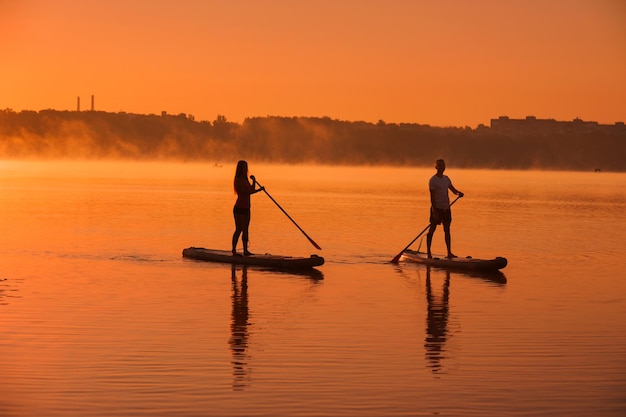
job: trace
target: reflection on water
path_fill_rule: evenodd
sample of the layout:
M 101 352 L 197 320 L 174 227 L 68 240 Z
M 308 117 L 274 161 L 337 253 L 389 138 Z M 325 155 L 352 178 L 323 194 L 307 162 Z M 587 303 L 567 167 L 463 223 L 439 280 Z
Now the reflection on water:
M 270 269 L 266 269 L 262 268 L 258 270 L 262 270 L 268 272 L 279 275 L 290 276 L 298 276 L 311 279 L 313 281 L 324 280 L 324 274 L 322 271 L 315 268 L 306 269 L 298 270 L 290 270 Z
M 492 272 L 478 273 L 472 274 L 468 274 L 468 276 L 480 278 L 488 282 L 500 284 L 506 284 L 507 280 L 506 276 L 503 272 L 499 271 L 494 271 Z
M 447 356 L 446 347 L 446 343 L 449 337 L 448 327 L 450 312 L 450 301 L 451 273 L 449 270 L 433 268 L 426 266 L 426 278 L 425 295 L 427 304 L 426 325 L 426 335 L 424 345 L 427 364 L 433 374 L 440 374 L 444 373 L 443 361 Z M 458 277 L 464 277 L 479 278 L 487 282 L 495 284 L 499 286 L 507 283 L 506 276 L 500 271 L 483 273 L 477 272 L 466 273 L 456 272 L 453 274 Z M 432 270 L 441 272 L 445 277 L 440 287 L 435 283 L 433 285 Z
M 1 280 L 0 278 L 0 305 L 5 304 L 7 304 L 7 300 L 6 302 L 5 299 L 7 296 L 7 290 L 6 279 L 2 278 Z
M 17 292 L 17 288 L 10 283 L 9 279 L 5 278 L 0 278 L 0 305 L 5 305 L 9 304 L 9 299 L 12 298 L 19 297 L 15 293 Z
M 233 380 L 232 388 L 236 391 L 244 390 L 249 384 L 248 344 L 249 334 L 248 330 L 249 320 L 247 269 L 246 265 L 241 267 L 241 275 L 239 280 L 237 274 L 237 266 L 233 264 L 231 277 L 232 283 L 232 310 L 231 335 L 229 343 L 232 354 Z
M 498 270 L 499 271 L 477 271 L 459 272 L 455 271 L 457 274 L 469 277 L 482 279 L 487 282 L 498 284 L 506 284 L 507 280 L 506 276 L 502 271 Z
M 231 270 L 231 299 L 232 305 L 231 316 L 229 345 L 231 353 L 232 377 L 233 375 L 232 388 L 233 391 L 243 391 L 251 385 L 250 373 L 251 374 L 249 346 L 250 330 L 250 317 L 248 283 L 248 267 L 244 265 L 232 265 Z M 259 269 L 255 270 L 287 277 L 304 277 L 309 279 L 314 283 L 323 280 L 324 276 L 322 272 L 316 269 L 289 272 Z
M 447 331 L 449 312 L 450 280 L 450 272 L 446 271 L 444 281 L 441 290 L 434 290 L 431 281 L 431 268 L 427 265 L 426 274 L 426 290 L 427 310 L 425 347 L 427 360 L 430 368 L 433 373 L 439 373 L 442 369 L 442 361 L 445 357 L 445 345 L 448 331 Z

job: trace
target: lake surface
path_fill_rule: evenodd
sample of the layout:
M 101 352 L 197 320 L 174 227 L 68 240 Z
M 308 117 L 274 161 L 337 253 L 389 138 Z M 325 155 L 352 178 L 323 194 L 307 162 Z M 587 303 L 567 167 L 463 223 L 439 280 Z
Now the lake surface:
M 461 416 L 623 416 L 626 412 L 626 292 L 624 244 L 626 233 L 626 174 L 457 170 L 450 164 L 446 173 L 466 196 L 455 204 L 452 228 L 453 250 L 458 256 L 507 257 L 509 264 L 500 276 L 474 276 L 402 262 L 396 265 L 389 263 L 428 223 L 429 198 L 426 184 L 435 169 L 258 165 L 250 160 L 250 172 L 323 250 L 318 252 L 264 193 L 253 195 L 250 250 L 257 253 L 325 256 L 326 263 L 311 274 L 296 274 L 183 260 L 180 251 L 189 245 L 228 250 L 233 229 L 233 165 L 111 162 L 0 162 L 0 416 Z M 443 231 L 437 230 L 432 251 L 444 254 Z

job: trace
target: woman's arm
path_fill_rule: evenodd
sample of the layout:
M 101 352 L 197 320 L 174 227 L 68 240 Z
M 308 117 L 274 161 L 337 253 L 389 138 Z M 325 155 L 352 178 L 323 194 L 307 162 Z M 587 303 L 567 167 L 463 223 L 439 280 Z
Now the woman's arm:
M 255 189 L 256 185 L 258 185 L 257 181 L 256 180 L 255 176 L 252 175 L 251 177 L 253 181 L 252 186 L 253 191 L 251 194 L 257 193 L 261 191 L 263 191 L 266 189 L 262 186 L 261 186 L 257 189 Z

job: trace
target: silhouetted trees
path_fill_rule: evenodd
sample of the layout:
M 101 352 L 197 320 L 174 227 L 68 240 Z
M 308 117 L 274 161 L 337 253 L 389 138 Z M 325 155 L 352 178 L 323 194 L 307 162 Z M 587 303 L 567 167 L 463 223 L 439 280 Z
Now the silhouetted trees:
M 626 130 L 618 127 L 612 130 L 585 131 L 546 135 L 520 134 L 498 134 L 483 125 L 476 129 L 402 123 L 386 123 L 381 120 L 376 123 L 342 121 L 329 118 L 295 117 L 247 117 L 242 124 L 230 122 L 221 114 L 213 122 L 199 121 L 188 115 L 147 115 L 90 111 L 81 112 L 48 110 L 15 112 L 7 109 L 0 111 L 0 158 L 103 158 L 229 161 L 242 158 L 280 163 L 362 164 L 432 166 L 434 159 L 443 157 L 456 167 L 507 169 L 541 169 L 626 171 Z

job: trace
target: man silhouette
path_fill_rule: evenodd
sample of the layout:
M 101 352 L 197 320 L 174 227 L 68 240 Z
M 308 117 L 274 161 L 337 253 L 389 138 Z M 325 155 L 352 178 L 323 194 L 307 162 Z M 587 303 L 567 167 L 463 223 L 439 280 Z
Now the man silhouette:
M 429 186 L 431 203 L 430 218 L 430 227 L 427 236 L 427 256 L 432 259 L 431 249 L 432 239 L 438 224 L 443 224 L 445 237 L 445 241 L 447 248 L 447 257 L 452 258 L 456 257 L 451 250 L 451 239 L 450 226 L 452 219 L 448 190 L 462 198 L 464 194 L 454 187 L 449 177 L 443 174 L 446 168 L 444 159 L 437 159 L 435 167 L 438 172 L 429 179 Z

